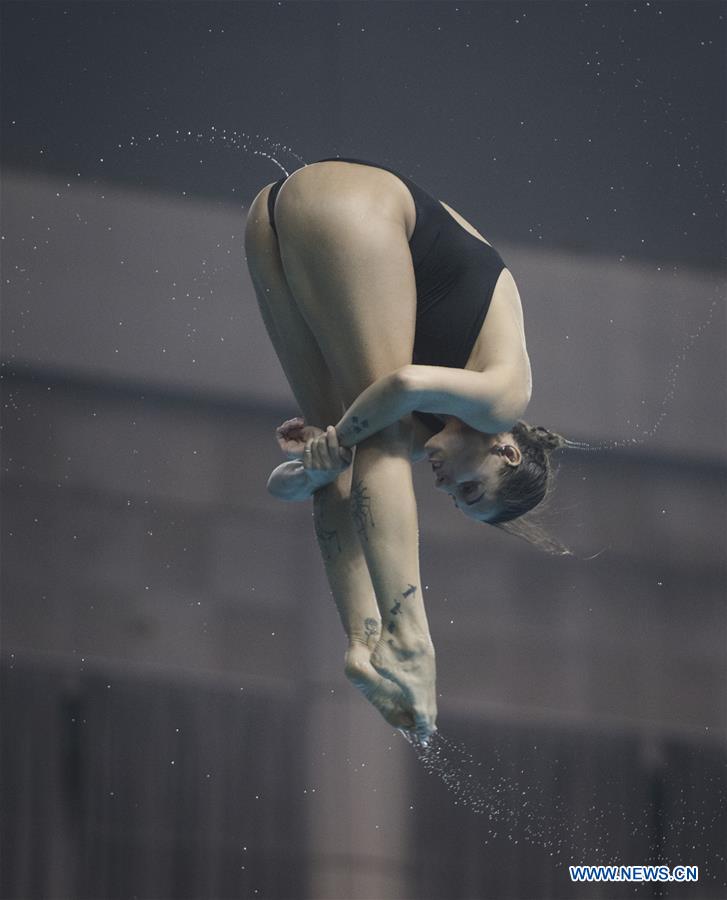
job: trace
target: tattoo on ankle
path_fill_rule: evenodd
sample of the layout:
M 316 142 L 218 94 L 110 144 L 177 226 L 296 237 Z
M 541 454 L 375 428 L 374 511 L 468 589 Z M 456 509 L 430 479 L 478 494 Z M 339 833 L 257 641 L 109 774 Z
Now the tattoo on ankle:
M 398 598 L 390 610 L 390 616 L 395 616 L 399 614 L 401 610 L 401 602 Z M 409 584 L 407 590 L 402 592 L 402 597 L 406 598 L 415 594 L 417 589 L 415 585 Z M 393 633 L 395 629 L 395 623 L 391 620 L 387 625 L 387 629 L 389 633 Z
M 361 540 L 368 540 L 367 533 L 367 526 L 375 527 L 375 523 L 371 511 L 371 499 L 365 486 L 363 480 L 359 480 L 351 489 L 351 513 L 358 535 Z
M 379 631 L 379 623 L 375 618 L 369 617 L 365 619 L 364 626 L 366 636 L 369 637 L 376 635 Z
M 401 609 L 401 602 L 397 599 L 394 604 L 390 611 L 390 615 L 394 616 L 398 615 Z M 395 629 L 395 623 L 392 621 L 390 621 L 387 627 L 389 632 L 392 633 Z

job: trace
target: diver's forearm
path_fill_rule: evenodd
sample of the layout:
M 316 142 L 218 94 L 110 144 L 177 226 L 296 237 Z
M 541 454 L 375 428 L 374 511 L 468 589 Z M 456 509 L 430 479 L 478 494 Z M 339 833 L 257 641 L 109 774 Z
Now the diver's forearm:
M 353 402 L 336 425 L 336 431 L 340 445 L 347 447 L 357 445 L 395 423 L 414 409 L 412 393 L 404 374 L 408 367 L 404 367 L 380 378 L 366 388 Z
M 392 646 L 404 650 L 432 643 L 423 600 L 419 567 L 417 510 L 405 436 L 392 437 L 390 428 L 388 433 L 377 435 L 358 446 L 353 466 L 351 496 L 351 513 L 365 556 L 381 616 L 383 639 Z

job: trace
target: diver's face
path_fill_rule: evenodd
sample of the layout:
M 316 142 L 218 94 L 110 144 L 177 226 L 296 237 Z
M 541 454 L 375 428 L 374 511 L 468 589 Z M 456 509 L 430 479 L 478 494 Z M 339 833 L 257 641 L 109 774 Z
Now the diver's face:
M 424 446 L 435 477 L 435 484 L 437 488 L 449 494 L 455 504 L 466 516 L 484 522 L 498 513 L 495 499 L 500 479 L 507 466 L 518 466 L 523 458 L 512 433 L 490 434 L 479 432 L 457 419 L 453 418 L 448 420 L 444 429 L 430 438 Z

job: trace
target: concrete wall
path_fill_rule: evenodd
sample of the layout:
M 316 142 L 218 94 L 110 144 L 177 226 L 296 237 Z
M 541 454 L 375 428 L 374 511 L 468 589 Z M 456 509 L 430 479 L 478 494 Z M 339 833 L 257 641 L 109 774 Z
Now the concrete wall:
M 272 428 L 296 410 L 260 323 L 240 250 L 244 212 L 98 188 L 90 191 L 10 175 L 4 187 L 3 656 L 6 665 L 79 677 L 139 678 L 139 683 L 215 684 L 300 710 L 299 747 L 304 759 L 304 806 L 307 897 L 402 897 L 415 881 L 417 827 L 408 808 L 418 788 L 411 750 L 342 678 L 345 641 L 318 557 L 309 504 L 278 504 L 265 491 L 266 476 L 279 460 Z M 647 266 L 594 258 L 567 259 L 518 247 L 500 247 L 517 278 L 524 301 L 536 381 L 532 419 L 588 441 L 633 436 L 635 423 L 655 423 L 669 393 L 663 425 L 649 442 L 632 450 L 564 455 L 555 503 L 544 520 L 576 557 L 552 558 L 516 539 L 462 520 L 432 487 L 429 471 L 415 471 L 428 613 L 438 654 L 440 729 L 455 736 L 461 722 L 484 728 L 510 723 L 534 729 L 570 728 L 710 746 L 727 734 L 725 691 L 725 524 L 723 308 L 681 363 L 675 386 L 666 377 L 688 335 L 706 315 L 718 282 L 709 272 L 653 272 Z M 439 809 L 444 829 L 451 798 Z
M 4 315 L 2 341 L 4 359 L 117 379 L 128 379 L 259 403 L 288 403 L 290 393 L 262 324 L 244 261 L 243 236 L 245 209 L 96 184 L 31 177 L 9 169 L 3 176 Z M 724 387 L 727 374 L 724 351 L 724 274 L 662 266 L 615 257 L 578 256 L 527 245 L 510 245 L 499 242 L 495 216 L 492 221 L 475 223 L 501 253 L 516 279 L 523 301 L 534 375 L 534 395 L 528 415 L 572 436 L 609 439 L 632 438 L 654 426 L 673 393 L 653 448 L 709 459 L 721 458 L 725 447 Z M 718 301 L 708 328 L 683 361 L 680 356 L 692 333 L 707 321 L 712 301 Z M 674 364 L 679 366 L 676 383 L 669 377 Z

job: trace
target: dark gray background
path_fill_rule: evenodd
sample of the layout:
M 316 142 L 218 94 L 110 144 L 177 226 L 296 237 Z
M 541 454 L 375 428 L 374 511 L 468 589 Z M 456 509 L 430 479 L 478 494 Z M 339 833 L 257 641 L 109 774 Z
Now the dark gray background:
M 369 158 L 397 167 L 477 222 L 485 235 L 495 228 L 500 239 L 658 260 L 714 266 L 725 260 L 725 3 L 715 2 L 375 2 L 274 2 L 4 3 L 2 146 L 5 162 L 33 170 L 111 179 L 134 185 L 247 202 L 263 183 L 279 176 L 271 162 L 246 158 L 231 170 L 228 155 L 207 150 L 201 166 L 195 153 L 143 148 L 130 153 L 128 141 L 148 134 L 217 128 L 270 136 L 309 160 L 336 154 Z M 297 168 L 294 157 L 280 159 Z
M 727 681 L 727 507 L 724 295 L 725 3 L 624 3 L 2 3 L 2 640 L 1 893 L 4 898 L 356 900 L 580 900 L 587 892 L 567 879 L 570 862 L 697 864 L 699 885 L 590 885 L 589 898 L 725 896 Z M 345 641 L 322 570 L 308 504 L 282 504 L 266 494 L 265 479 L 280 459 L 273 427 L 297 410 L 263 327 L 244 260 L 243 229 L 250 199 L 281 172 L 285 168 L 333 154 L 363 157 L 396 167 L 469 218 L 502 252 L 520 287 L 534 378 L 530 420 L 611 450 L 560 454 L 553 502 L 536 519 L 575 553 L 564 559 L 456 515 L 423 466 L 415 466 L 423 586 L 438 666 L 439 726 L 447 747 L 433 777 L 342 675 Z M 457 796 L 471 784 L 499 809 L 492 821 Z M 248 132 L 246 154 L 210 136 Z

